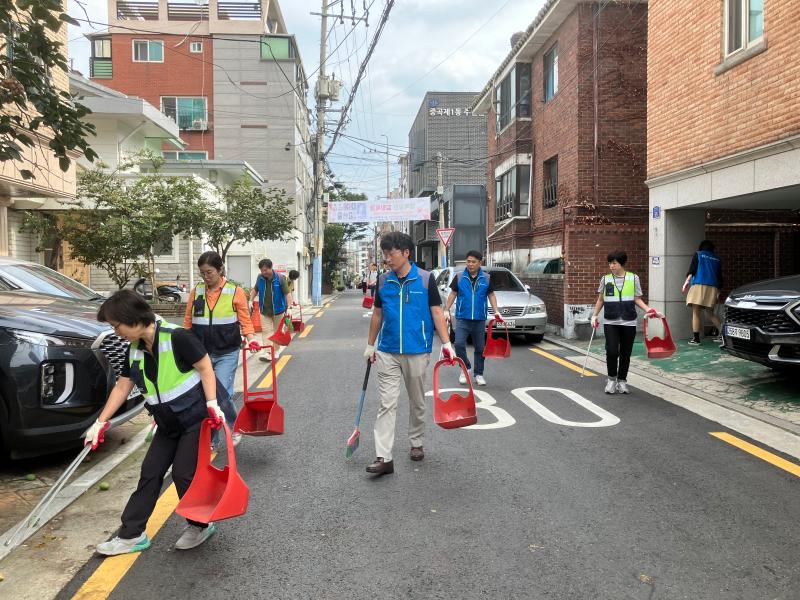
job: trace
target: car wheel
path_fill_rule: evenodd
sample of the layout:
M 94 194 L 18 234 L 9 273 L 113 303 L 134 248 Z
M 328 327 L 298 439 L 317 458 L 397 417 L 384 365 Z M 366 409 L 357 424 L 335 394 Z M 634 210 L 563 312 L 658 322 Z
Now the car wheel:
M 526 342 L 531 343 L 538 343 L 542 342 L 543 338 L 543 334 L 525 334 L 525 338 Z

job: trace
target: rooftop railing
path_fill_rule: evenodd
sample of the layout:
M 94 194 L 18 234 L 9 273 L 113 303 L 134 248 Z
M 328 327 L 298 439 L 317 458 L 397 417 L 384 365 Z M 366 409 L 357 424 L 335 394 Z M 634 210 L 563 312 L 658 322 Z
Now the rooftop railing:
M 121 0 L 117 2 L 117 18 L 123 20 L 159 20 L 159 3 L 151 1 L 143 1 Z

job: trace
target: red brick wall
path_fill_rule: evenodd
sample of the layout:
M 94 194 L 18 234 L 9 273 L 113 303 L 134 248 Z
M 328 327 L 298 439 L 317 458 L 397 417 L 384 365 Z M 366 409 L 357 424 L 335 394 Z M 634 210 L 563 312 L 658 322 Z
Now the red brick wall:
M 521 277 L 521 280 L 531 288 L 531 292 L 542 300 L 545 304 L 547 312 L 548 322 L 559 327 L 563 327 L 564 321 L 564 276 L 542 275 L 538 277 Z
M 764 32 L 768 45 L 766 51 L 719 75 L 714 75 L 714 68 L 723 60 L 723 1 L 677 2 L 673 0 L 650 0 L 648 63 L 648 177 L 656 177 L 746 149 L 756 147 L 800 132 L 800 111 L 797 106 L 800 95 L 800 42 L 797 35 L 800 18 L 800 3 L 796 0 L 773 0 L 765 3 Z
M 157 109 L 161 109 L 161 96 L 206 96 L 210 122 L 213 114 L 213 51 L 211 39 L 168 35 L 144 35 L 112 34 L 112 47 L 113 78 L 95 80 L 101 84 L 126 94 L 136 96 L 148 101 Z M 164 63 L 134 62 L 132 42 L 134 40 L 151 39 L 164 41 Z M 209 159 L 214 158 L 213 123 L 208 131 L 181 131 L 181 137 L 187 144 L 187 150 L 207 150 Z M 189 53 L 191 41 L 203 41 L 203 53 Z M 173 47 L 184 39 L 182 45 Z

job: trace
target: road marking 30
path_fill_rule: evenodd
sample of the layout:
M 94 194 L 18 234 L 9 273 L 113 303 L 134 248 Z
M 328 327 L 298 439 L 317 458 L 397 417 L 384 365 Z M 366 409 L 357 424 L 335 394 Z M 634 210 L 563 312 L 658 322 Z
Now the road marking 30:
M 310 333 L 314 326 L 313 324 L 311 325 L 306 325 L 302 333 L 300 333 L 298 337 L 301 338 L 305 338 Z
M 508 412 L 496 405 L 496 400 L 488 393 L 481 390 L 473 390 L 476 400 L 476 408 L 480 408 L 488 411 L 495 417 L 496 421 L 489 423 L 480 423 L 463 428 L 465 429 L 495 429 L 508 427 L 513 425 L 517 422 Z M 447 388 L 438 390 L 440 393 L 447 392 L 467 392 L 468 390 L 464 388 Z M 433 391 L 426 392 L 426 396 L 433 396 Z
M 530 348 L 531 351 L 576 372 L 581 373 L 582 369 L 581 367 L 560 357 L 537 348 Z M 597 376 L 597 374 L 587 369 L 584 376 L 591 377 Z
M 278 360 L 278 361 L 275 365 L 275 373 L 276 377 L 278 376 L 290 359 L 291 359 L 292 355 L 282 355 Z M 267 389 L 272 387 L 273 380 L 272 371 L 270 367 L 267 374 L 261 382 L 256 386 L 260 389 Z
M 615 425 L 621 422 L 619 418 L 585 398 L 576 392 L 567 389 L 548 387 L 526 387 L 512 390 L 512 394 L 543 418 L 555 424 L 576 427 L 607 427 Z M 580 422 L 563 419 L 532 397 L 529 392 L 536 390 L 549 391 L 561 394 L 600 418 L 598 422 Z
M 728 433 L 722 432 L 710 432 L 711 435 L 734 446 L 759 458 L 800 478 L 800 465 L 793 463 L 750 443 L 740 439 Z

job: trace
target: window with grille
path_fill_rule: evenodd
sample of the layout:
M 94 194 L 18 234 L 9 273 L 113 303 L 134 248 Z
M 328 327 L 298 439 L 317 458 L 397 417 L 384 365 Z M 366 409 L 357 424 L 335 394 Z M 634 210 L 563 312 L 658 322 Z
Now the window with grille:
M 558 191 L 558 157 L 556 156 L 544 162 L 543 167 L 543 204 L 544 208 L 550 208 L 557 205 Z

